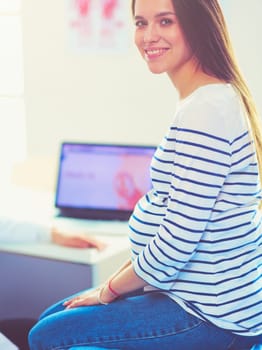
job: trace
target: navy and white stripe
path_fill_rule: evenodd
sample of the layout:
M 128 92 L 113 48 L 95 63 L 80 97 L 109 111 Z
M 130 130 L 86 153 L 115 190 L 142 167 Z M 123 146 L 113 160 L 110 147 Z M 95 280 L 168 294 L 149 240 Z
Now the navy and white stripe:
M 261 217 L 258 209 L 261 193 L 255 149 L 248 128 L 244 111 L 237 95 L 229 84 L 216 84 L 200 88 L 178 105 L 174 121 L 156 152 L 151 165 L 151 176 L 153 189 L 139 201 L 130 220 L 130 236 L 133 264 L 136 273 L 153 288 L 161 289 L 189 312 L 220 327 L 241 335 L 256 335 L 262 333 L 262 232 Z

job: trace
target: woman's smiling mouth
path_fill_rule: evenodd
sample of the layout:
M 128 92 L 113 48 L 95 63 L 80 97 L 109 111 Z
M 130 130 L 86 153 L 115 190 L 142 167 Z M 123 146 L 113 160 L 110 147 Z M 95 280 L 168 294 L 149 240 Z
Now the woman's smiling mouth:
M 156 48 L 158 49 L 154 48 L 156 49 L 145 49 L 145 57 L 147 60 L 151 60 L 162 56 L 163 55 L 170 49 L 166 48 Z

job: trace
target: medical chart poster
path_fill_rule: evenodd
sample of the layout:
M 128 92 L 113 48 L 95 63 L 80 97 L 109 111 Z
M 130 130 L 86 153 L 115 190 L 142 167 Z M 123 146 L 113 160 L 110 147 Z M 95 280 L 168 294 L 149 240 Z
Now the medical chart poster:
M 67 0 L 68 4 L 68 20 L 69 42 L 70 48 L 73 50 L 96 53 L 101 52 L 119 52 L 127 50 L 129 46 L 129 38 L 130 6 L 129 1 L 125 0 Z

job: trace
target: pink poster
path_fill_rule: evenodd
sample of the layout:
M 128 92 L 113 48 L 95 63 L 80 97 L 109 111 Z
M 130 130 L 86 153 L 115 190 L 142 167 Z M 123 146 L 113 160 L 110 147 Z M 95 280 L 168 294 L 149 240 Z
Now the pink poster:
M 68 22 L 70 46 L 72 49 L 95 52 L 100 51 L 122 51 L 128 48 L 129 35 L 128 31 L 129 15 L 129 2 L 125 0 L 69 0 L 69 24 Z

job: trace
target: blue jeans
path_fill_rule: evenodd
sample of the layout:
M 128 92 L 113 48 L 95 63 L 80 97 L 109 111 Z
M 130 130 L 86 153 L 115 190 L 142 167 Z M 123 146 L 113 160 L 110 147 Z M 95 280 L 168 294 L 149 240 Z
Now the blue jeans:
M 121 298 L 108 305 L 102 305 L 88 306 L 65 310 L 62 301 L 52 306 L 42 314 L 39 321 L 31 330 L 29 336 L 30 350 L 89 350 L 93 349 L 138 350 L 200 350 L 250 350 L 253 344 L 262 344 L 262 337 L 244 337 L 238 336 L 207 323 L 187 313 L 176 303 L 168 297 L 160 293 L 145 293 Z

